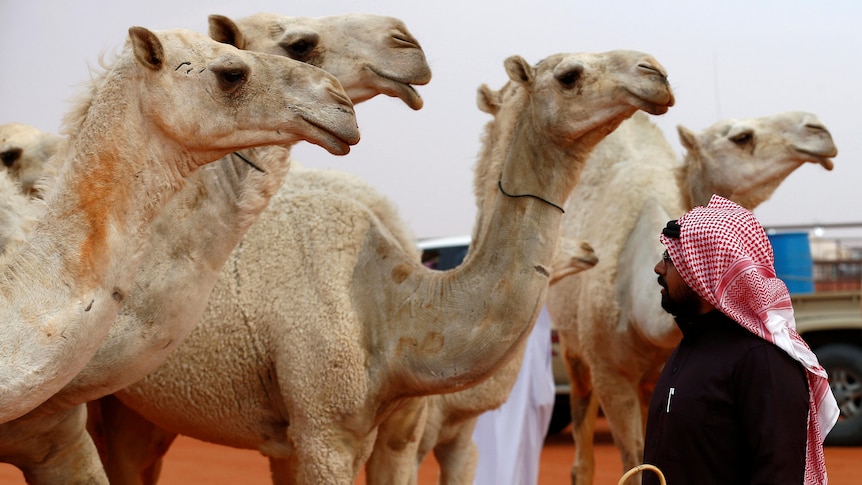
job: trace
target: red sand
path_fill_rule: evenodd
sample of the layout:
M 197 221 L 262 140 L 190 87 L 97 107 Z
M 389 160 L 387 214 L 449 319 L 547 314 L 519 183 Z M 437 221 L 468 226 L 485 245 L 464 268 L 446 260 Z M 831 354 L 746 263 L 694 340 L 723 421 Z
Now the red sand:
M 256 451 L 235 449 L 206 443 L 179 436 L 167 454 L 159 485 L 172 485 L 205 484 L 209 485 L 270 484 L 267 460 Z M 569 484 L 569 472 L 573 458 L 574 447 L 569 428 L 564 433 L 548 437 L 543 452 L 539 484 Z M 826 449 L 826 456 L 830 485 L 855 485 L 859 483 L 862 472 L 862 447 L 848 448 L 831 447 Z M 595 485 L 616 485 L 623 472 L 619 456 L 614 448 L 606 422 L 600 419 L 597 425 L 596 448 L 596 470 Z M 0 485 L 25 485 L 23 475 L 15 468 L 7 464 L 0 464 Z M 437 470 L 433 457 L 428 457 L 420 470 L 419 485 L 435 485 Z M 356 484 L 365 485 L 364 477 L 360 476 Z

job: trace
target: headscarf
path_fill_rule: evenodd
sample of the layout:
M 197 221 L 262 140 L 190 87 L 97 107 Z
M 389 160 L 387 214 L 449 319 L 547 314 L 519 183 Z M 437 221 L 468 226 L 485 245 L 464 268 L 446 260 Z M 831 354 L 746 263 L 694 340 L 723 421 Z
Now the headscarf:
M 761 225 L 750 211 L 731 201 L 714 194 L 706 207 L 696 207 L 676 221 L 671 221 L 659 237 L 681 277 L 696 293 L 716 308 L 751 332 L 776 345 L 802 364 L 806 370 L 810 397 L 809 405 L 805 484 L 824 485 L 828 482 L 822 444 L 823 440 L 838 419 L 839 409 L 829 386 L 826 372 L 806 343 L 797 332 L 789 291 L 784 283 L 776 277 L 772 247 Z

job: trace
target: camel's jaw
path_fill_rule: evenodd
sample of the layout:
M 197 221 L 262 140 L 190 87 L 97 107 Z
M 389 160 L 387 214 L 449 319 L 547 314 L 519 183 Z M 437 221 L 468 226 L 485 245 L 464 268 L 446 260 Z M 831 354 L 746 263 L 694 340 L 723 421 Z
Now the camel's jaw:
M 424 101 L 412 85 L 422 85 L 427 84 L 430 80 L 430 74 L 417 76 L 415 79 L 401 79 L 395 76 L 388 75 L 376 69 L 372 66 L 369 66 L 369 70 L 375 75 L 379 92 L 388 96 L 399 98 L 412 109 L 417 110 L 421 109 L 424 105 Z

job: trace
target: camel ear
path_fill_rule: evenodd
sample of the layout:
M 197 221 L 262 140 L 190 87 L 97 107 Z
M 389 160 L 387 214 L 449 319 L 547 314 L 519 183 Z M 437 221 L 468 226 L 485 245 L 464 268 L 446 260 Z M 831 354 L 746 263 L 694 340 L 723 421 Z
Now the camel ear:
M 209 25 L 209 36 L 213 39 L 219 42 L 232 45 L 240 49 L 245 49 L 245 40 L 243 35 L 235 23 L 230 18 L 221 15 L 213 14 L 208 17 Z
M 150 69 L 155 70 L 161 69 L 165 61 L 164 51 L 161 43 L 157 36 L 151 31 L 142 27 L 134 26 L 129 29 L 129 34 L 133 49 L 134 54 L 139 63 Z
M 689 152 L 695 153 L 699 152 L 699 145 L 696 134 L 690 130 L 679 124 L 677 127 L 681 143 L 685 149 Z
M 477 97 L 477 106 L 482 111 L 489 114 L 494 115 L 498 112 L 500 104 L 499 97 L 499 92 L 494 91 L 485 84 L 483 84 L 478 88 Z
M 528 64 L 521 56 L 513 55 L 505 60 L 504 65 L 509 78 L 513 81 L 520 83 L 525 83 L 532 82 L 534 75 L 533 67 Z

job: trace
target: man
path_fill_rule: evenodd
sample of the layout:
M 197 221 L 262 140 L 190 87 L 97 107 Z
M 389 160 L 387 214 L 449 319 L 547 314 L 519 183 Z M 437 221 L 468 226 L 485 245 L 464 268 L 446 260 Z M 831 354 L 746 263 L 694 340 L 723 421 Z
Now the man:
M 775 274 L 772 248 L 760 224 L 751 212 L 723 197 L 713 196 L 707 207 L 697 207 L 666 226 L 659 238 L 667 250 L 655 268 L 661 286 L 662 308 L 674 315 L 684 337 L 664 366 L 649 407 L 643 462 L 658 466 L 670 484 L 827 484 L 822 440 L 837 420 L 839 411 L 828 385 L 826 373 L 795 329 L 792 305 L 786 286 Z M 657 476 L 647 471 L 642 484 L 658 483 Z

